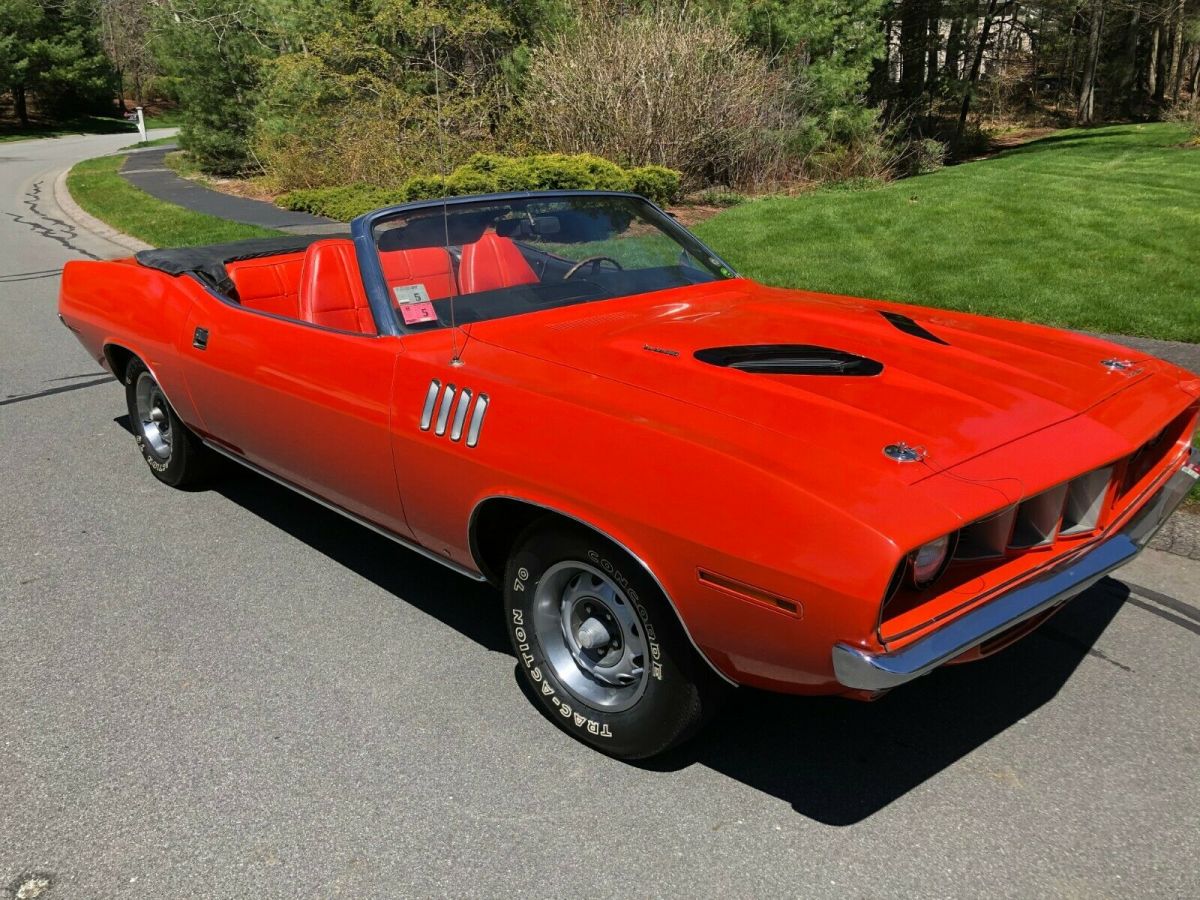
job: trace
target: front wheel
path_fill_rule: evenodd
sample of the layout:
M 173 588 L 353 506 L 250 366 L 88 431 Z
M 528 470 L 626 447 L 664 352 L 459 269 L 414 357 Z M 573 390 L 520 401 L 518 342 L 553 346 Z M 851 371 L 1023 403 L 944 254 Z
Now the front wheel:
M 725 688 L 692 647 L 664 594 L 640 563 L 611 542 L 583 529 L 550 523 L 534 526 L 522 536 L 505 572 L 506 617 L 519 668 L 541 706 L 558 725 L 573 736 L 612 756 L 629 759 L 650 757 L 686 740 L 711 716 Z
M 140 359 L 132 358 L 125 372 L 125 386 L 130 425 L 143 456 L 155 477 L 166 484 L 176 487 L 185 487 L 201 480 L 211 471 L 210 453 L 196 436 L 180 420 L 148 367 Z

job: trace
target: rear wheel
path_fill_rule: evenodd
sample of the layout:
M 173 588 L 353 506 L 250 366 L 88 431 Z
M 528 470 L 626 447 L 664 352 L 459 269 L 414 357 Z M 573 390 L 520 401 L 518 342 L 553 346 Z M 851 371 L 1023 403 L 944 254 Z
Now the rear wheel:
M 533 525 L 520 539 L 506 570 L 506 617 L 519 668 L 538 702 L 554 722 L 571 735 L 611 755 L 632 760 L 658 754 L 692 736 L 716 708 L 726 689 L 691 645 L 664 594 L 642 565 L 615 544 L 583 529 L 545 522 Z
M 170 486 L 183 487 L 199 482 L 210 470 L 210 453 L 196 436 L 180 420 L 148 367 L 140 359 L 132 358 L 126 368 L 125 379 L 126 396 L 131 428 L 144 458 L 155 477 Z

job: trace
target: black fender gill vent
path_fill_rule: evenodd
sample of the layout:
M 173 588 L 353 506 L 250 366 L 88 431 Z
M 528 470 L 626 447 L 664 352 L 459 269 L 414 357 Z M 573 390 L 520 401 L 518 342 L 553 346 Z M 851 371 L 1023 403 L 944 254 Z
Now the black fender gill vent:
M 884 365 L 874 360 L 831 348 L 809 345 L 779 344 L 750 345 L 708 348 L 695 351 L 694 358 L 706 363 L 758 374 L 870 376 L 880 374 Z
M 880 311 L 880 314 L 899 330 L 910 335 L 935 343 L 948 346 L 949 342 L 937 336 L 908 316 L 896 312 Z

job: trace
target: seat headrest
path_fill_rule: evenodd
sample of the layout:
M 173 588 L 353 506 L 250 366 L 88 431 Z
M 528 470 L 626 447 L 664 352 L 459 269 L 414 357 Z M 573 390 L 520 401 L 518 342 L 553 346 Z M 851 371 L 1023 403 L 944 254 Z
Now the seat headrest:
M 341 330 L 373 334 L 377 332 L 366 295 L 362 285 L 353 241 L 346 239 L 330 239 L 314 242 L 306 251 L 300 277 L 299 304 L 301 318 L 314 324 Z

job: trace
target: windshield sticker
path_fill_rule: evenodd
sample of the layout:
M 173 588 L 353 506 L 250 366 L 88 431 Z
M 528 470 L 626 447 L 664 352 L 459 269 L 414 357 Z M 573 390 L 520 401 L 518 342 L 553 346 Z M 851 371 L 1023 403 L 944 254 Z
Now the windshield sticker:
M 437 315 L 429 294 L 422 283 L 412 285 L 400 285 L 393 287 L 393 293 L 403 321 L 405 325 L 413 325 L 437 321 Z
M 400 305 L 428 303 L 432 300 L 423 283 L 409 285 L 397 285 L 392 288 L 396 303 Z
M 410 302 L 401 305 L 399 308 L 404 324 L 411 325 L 437 321 L 437 316 L 433 304 L 429 302 L 414 303 Z

